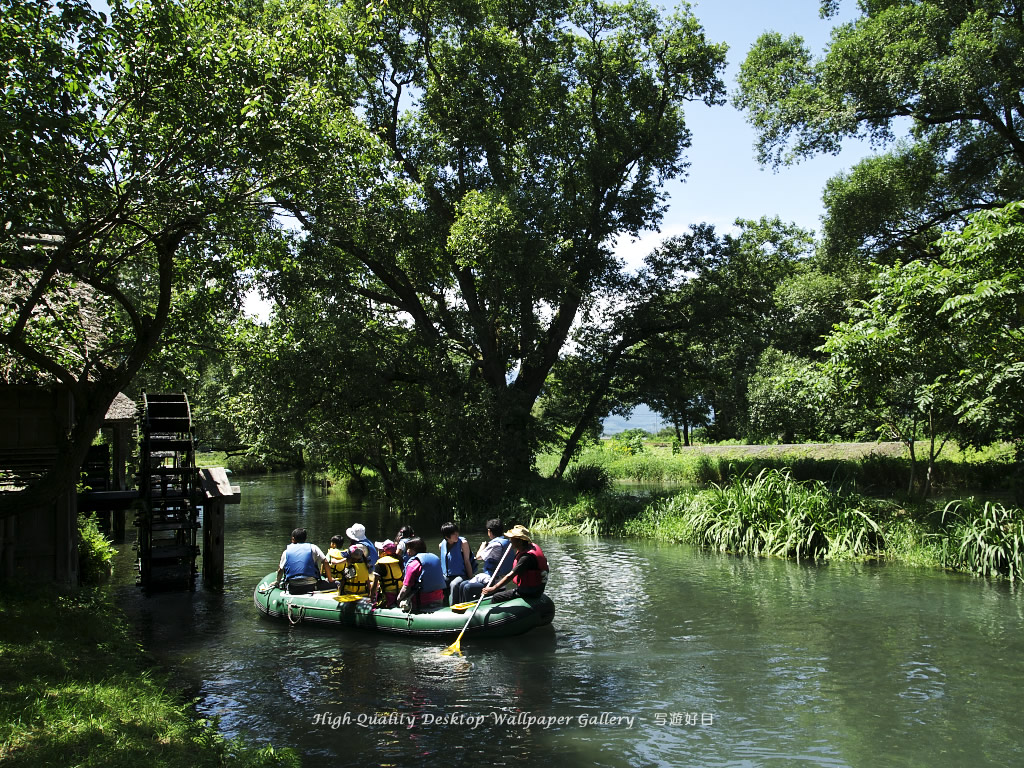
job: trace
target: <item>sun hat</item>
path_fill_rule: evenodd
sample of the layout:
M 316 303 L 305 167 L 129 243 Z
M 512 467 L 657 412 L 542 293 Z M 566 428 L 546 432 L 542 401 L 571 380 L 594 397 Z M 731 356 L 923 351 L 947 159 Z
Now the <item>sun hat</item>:
M 388 539 L 375 545 L 379 551 L 384 552 L 396 553 L 397 549 L 397 545 L 392 540 Z
M 351 539 L 358 541 L 364 540 L 366 537 L 366 530 L 364 525 L 360 523 L 356 523 L 346 530 L 346 536 Z
M 510 530 L 505 532 L 504 536 L 508 538 L 514 538 L 523 539 L 529 542 L 532 540 L 528 529 L 521 525 L 516 525 Z

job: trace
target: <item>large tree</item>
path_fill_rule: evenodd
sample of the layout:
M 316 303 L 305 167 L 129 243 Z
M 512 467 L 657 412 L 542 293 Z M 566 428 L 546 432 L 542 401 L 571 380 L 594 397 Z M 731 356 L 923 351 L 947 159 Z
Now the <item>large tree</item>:
M 858 249 L 871 257 L 892 260 L 935 255 L 934 242 L 941 230 L 960 227 L 969 213 L 1024 197 L 1024 7 L 1016 0 L 866 0 L 858 3 L 862 15 L 836 27 L 824 56 L 815 58 L 800 37 L 768 32 L 759 38 L 741 67 L 736 104 L 746 110 L 758 134 L 758 148 L 762 162 L 790 162 L 822 152 L 838 152 L 845 137 L 866 137 L 884 146 L 909 129 L 909 137 L 894 144 L 888 152 L 867 159 L 829 183 L 826 193 L 825 247 L 832 256 L 843 257 Z M 821 8 L 823 16 L 835 15 L 839 3 L 825 0 Z
M 297 218 L 305 233 L 303 270 L 317 270 L 316 289 L 344 304 L 352 296 L 368 302 L 376 321 L 411 331 L 419 354 L 434 360 L 428 367 L 460 377 L 460 387 L 435 386 L 424 407 L 452 413 L 472 389 L 471 401 L 481 404 L 488 447 L 478 461 L 483 472 L 512 479 L 529 470 L 536 441 L 531 410 L 576 323 L 583 322 L 598 296 L 614 292 L 622 268 L 610 250 L 616 237 L 656 226 L 664 210 L 663 181 L 681 174 L 690 137 L 683 118 L 686 101 L 721 102 L 725 46 L 709 44 L 687 5 L 666 19 L 642 0 L 620 3 L 585 0 L 532 1 L 508 3 L 392 2 L 372 21 L 362 1 L 341 4 L 337 37 L 324 43 L 336 58 L 351 54 L 352 78 L 331 80 L 309 72 L 313 99 L 286 144 L 299 172 L 274 188 L 277 200 Z M 357 50 L 347 30 L 364 35 Z
M 47 502 L 75 486 L 81 464 L 111 401 L 162 343 L 168 323 L 183 330 L 237 306 L 235 269 L 269 221 L 262 211 L 264 177 L 253 169 L 261 150 L 261 134 L 245 119 L 254 88 L 264 87 L 264 73 L 249 54 L 256 41 L 240 34 L 218 2 L 112 2 L 110 19 L 81 0 L 53 4 L 26 0 L 1 0 L 0 45 L 5 86 L 0 99 L 0 278 L 6 287 L 0 308 L 0 349 L 4 381 L 60 384 L 73 395 L 74 419 L 52 472 L 21 494 L 3 494 L 2 515 Z

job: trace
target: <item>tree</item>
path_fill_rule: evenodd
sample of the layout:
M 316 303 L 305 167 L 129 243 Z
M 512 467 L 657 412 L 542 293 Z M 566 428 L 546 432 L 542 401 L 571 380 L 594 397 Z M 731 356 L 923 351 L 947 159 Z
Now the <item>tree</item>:
M 362 297 L 378 321 L 415 333 L 417 354 L 432 357 L 431 370 L 449 370 L 463 382 L 444 402 L 427 402 L 428 412 L 457 410 L 451 395 L 479 404 L 489 442 L 477 463 L 488 478 L 505 481 L 520 477 L 530 469 L 537 437 L 531 412 L 572 330 L 602 292 L 614 292 L 621 268 L 609 249 L 616 236 L 656 226 L 665 206 L 660 184 L 683 170 L 682 152 L 690 145 L 682 108 L 687 100 L 721 103 L 725 46 L 710 44 L 687 7 L 665 19 L 642 0 L 616 5 L 590 0 L 550 4 L 453 4 L 442 1 L 390 3 L 372 26 L 363 2 L 342 5 L 336 34 L 323 49 L 336 60 L 351 55 L 352 78 L 327 78 L 307 70 L 313 99 L 284 143 L 297 171 L 274 186 L 275 198 L 299 220 L 318 257 L 302 270 L 318 270 L 328 282 L 324 297 Z M 365 46 L 355 49 L 346 29 L 365 32 Z
M 930 267 L 919 261 L 883 269 L 873 282 L 874 296 L 853 311 L 851 319 L 838 324 L 821 349 L 828 357 L 822 369 L 833 385 L 833 397 L 842 405 L 852 408 L 864 421 L 877 423 L 879 433 L 903 443 L 909 451 L 911 466 L 908 494 L 917 483 L 922 496 L 927 496 L 931 487 L 935 463 L 948 439 L 956 431 L 958 402 L 953 384 L 969 353 L 969 342 L 957 334 L 948 317 L 939 313 L 943 301 L 931 290 Z M 924 472 L 919 476 L 916 440 L 928 441 Z
M 833 258 L 843 257 L 854 248 L 889 262 L 934 255 L 933 246 L 942 229 L 959 227 L 969 213 L 1024 197 L 1024 106 L 1022 102 L 1024 13 L 1017 0 L 885 1 L 860 3 L 861 17 L 834 28 L 831 42 L 823 57 L 815 59 L 800 37 L 770 32 L 760 36 L 741 67 L 736 105 L 745 110 L 758 133 L 758 151 L 763 163 L 791 162 L 822 152 L 838 152 L 844 137 L 867 137 L 879 144 L 890 143 L 908 122 L 911 136 L 888 153 L 860 162 L 849 174 L 832 179 L 826 191 L 825 248 Z M 838 2 L 823 0 L 822 16 L 835 15 Z
M 57 383 L 72 392 L 75 419 L 52 472 L 21 494 L 4 494 L 0 514 L 9 515 L 30 505 L 44 505 L 75 486 L 80 466 L 109 405 L 159 347 L 169 324 L 198 324 L 212 307 L 231 308 L 239 258 L 269 222 L 262 206 L 263 191 L 252 161 L 267 149 L 245 115 L 264 74 L 249 53 L 260 41 L 242 36 L 218 3 L 154 1 L 127 5 L 113 1 L 110 20 L 83 0 L 67 0 L 57 4 L 4 0 L 0 9 L 5 85 L 0 106 L 0 206 L 0 272 L 7 289 L 0 311 L 0 340 L 6 380 Z
M 974 214 L 962 232 L 946 234 L 938 243 L 942 255 L 939 261 L 921 266 L 921 281 L 917 286 L 915 307 L 939 299 L 938 317 L 948 325 L 954 344 L 965 351 L 952 382 L 960 427 L 957 431 L 963 440 L 977 446 L 1001 439 L 1015 442 L 1018 463 L 1024 463 L 1024 339 L 1021 329 L 1024 309 L 1024 203 L 1016 202 L 995 210 Z
M 649 339 L 632 354 L 630 366 L 639 398 L 667 418 L 680 417 L 683 410 L 700 416 L 703 409 L 710 409 L 714 434 L 725 439 L 745 434 L 747 426 L 747 385 L 763 351 L 782 337 L 785 318 L 775 297 L 778 288 L 794 275 L 798 267 L 809 255 L 813 242 L 811 234 L 777 219 L 762 219 L 757 221 L 737 220 L 738 233 L 719 236 L 711 225 L 695 225 L 688 234 L 667 240 L 649 259 L 650 282 L 674 285 L 664 314 L 686 320 Z

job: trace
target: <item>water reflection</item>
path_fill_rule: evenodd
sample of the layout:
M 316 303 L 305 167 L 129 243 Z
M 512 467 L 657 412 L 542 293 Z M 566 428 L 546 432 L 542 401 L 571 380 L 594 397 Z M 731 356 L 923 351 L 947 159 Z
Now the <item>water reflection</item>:
M 197 694 L 201 713 L 219 717 L 223 730 L 298 748 L 307 758 L 351 759 L 374 765 L 435 765 L 441 760 L 474 760 L 497 766 L 533 760 L 605 766 L 806 764 L 811 765 L 1021 765 L 1024 758 L 1020 737 L 1024 648 L 1022 597 L 1011 589 L 968 577 L 871 564 L 812 565 L 785 561 L 745 559 L 677 546 L 580 538 L 542 538 L 552 569 L 550 590 L 558 606 L 553 626 L 505 640 L 462 639 L 463 658 L 439 655 L 446 643 L 428 643 L 265 620 L 253 608 L 250 589 L 275 566 L 292 527 L 302 524 L 318 544 L 359 521 L 379 540 L 409 521 L 436 547 L 441 537 L 433 524 L 402 520 L 388 510 L 333 493 L 325 497 L 284 477 L 244 482 L 242 506 L 228 509 L 225 592 L 143 598 L 127 583 L 117 588 L 146 645 L 172 668 L 185 690 Z M 600 723 L 601 714 L 632 719 L 632 725 Z M 474 550 L 485 532 L 464 530 Z M 121 556 L 120 577 L 128 582 L 128 557 Z M 526 728 L 527 717 L 546 721 Z

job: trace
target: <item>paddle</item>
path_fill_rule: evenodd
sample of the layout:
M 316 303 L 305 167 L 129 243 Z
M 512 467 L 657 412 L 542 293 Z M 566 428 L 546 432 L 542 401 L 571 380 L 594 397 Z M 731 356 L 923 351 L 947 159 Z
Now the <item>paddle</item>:
M 449 646 L 440 653 L 443 655 L 452 655 L 457 653 L 461 656 L 460 641 L 476 613 L 484 597 L 483 591 L 481 594 L 474 608 L 462 630 L 453 644 Z M 509 552 L 514 548 L 510 541 L 487 585 L 489 587 L 494 581 L 496 576 Z

